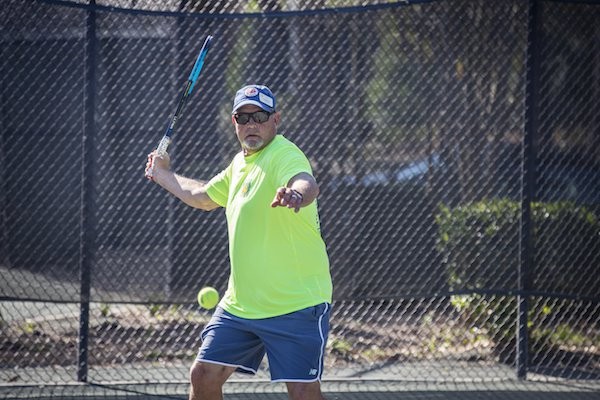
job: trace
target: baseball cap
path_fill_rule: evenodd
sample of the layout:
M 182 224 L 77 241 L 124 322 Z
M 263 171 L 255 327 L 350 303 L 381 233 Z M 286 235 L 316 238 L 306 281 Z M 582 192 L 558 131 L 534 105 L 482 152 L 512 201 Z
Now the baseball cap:
M 270 113 L 275 112 L 275 97 L 271 91 L 267 86 L 254 84 L 245 86 L 239 90 L 237 92 L 234 100 L 232 112 L 233 113 L 241 107 L 250 104 L 255 105 Z

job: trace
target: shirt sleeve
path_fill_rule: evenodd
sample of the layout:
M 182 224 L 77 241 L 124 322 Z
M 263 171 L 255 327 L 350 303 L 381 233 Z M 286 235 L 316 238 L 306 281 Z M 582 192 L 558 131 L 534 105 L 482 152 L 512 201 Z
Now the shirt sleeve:
M 277 184 L 283 186 L 288 183 L 290 179 L 300 173 L 305 172 L 312 175 L 312 169 L 309 160 L 299 148 L 294 146 L 292 147 L 287 147 L 284 151 L 278 152 L 274 159 L 276 174 Z
M 230 181 L 231 163 L 227 168 L 223 170 L 212 178 L 206 185 L 206 191 L 209 197 L 216 203 L 222 207 L 226 207 L 229 195 L 229 185 Z

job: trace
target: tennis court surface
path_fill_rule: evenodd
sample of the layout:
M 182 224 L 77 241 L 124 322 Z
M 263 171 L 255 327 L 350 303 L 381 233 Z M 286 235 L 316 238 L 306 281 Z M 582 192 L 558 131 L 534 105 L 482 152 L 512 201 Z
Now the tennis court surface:
M 414 400 L 475 400 L 479 399 L 502 400 L 600 400 L 600 384 L 585 382 L 550 382 L 514 381 L 469 383 L 431 383 L 378 381 L 323 381 L 323 393 L 327 400 L 389 400 L 393 399 Z M 120 400 L 124 399 L 145 400 L 170 399 L 174 400 L 187 399 L 187 385 L 123 385 L 119 386 L 79 385 L 55 387 L 49 386 L 42 388 L 11 388 L 3 387 L 0 391 L 1 398 L 8 400 L 19 400 L 33 398 L 40 400 L 62 399 L 69 400 Z M 283 400 L 287 398 L 283 385 L 263 382 L 232 381 L 226 384 L 224 399 L 229 400 Z

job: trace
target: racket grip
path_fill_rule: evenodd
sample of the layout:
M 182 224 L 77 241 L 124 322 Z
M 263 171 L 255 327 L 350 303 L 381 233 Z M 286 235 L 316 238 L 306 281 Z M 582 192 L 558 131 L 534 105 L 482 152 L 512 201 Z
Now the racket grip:
M 157 148 L 157 154 L 160 156 L 165 156 L 167 153 L 168 146 L 170 145 L 171 141 L 171 140 L 169 136 L 163 136 Z

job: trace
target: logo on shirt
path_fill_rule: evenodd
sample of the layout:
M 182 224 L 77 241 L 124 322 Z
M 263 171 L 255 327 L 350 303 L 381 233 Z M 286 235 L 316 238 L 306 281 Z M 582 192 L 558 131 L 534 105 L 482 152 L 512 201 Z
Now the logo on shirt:
M 248 181 L 245 181 L 241 189 L 241 194 L 243 197 L 247 196 L 249 192 L 252 185 L 252 183 L 250 180 L 246 180 Z
M 309 375 L 317 375 L 317 371 L 318 373 L 317 369 L 310 369 L 309 371 Z

